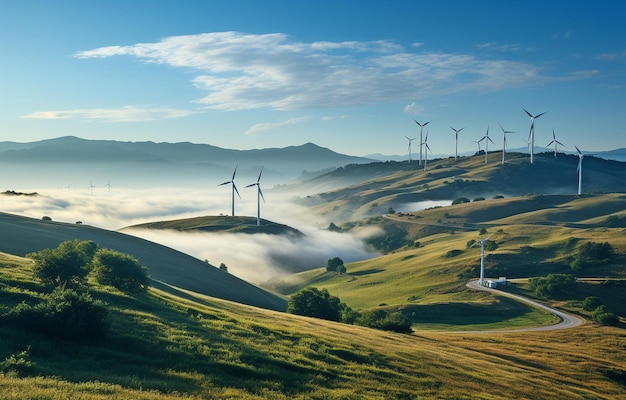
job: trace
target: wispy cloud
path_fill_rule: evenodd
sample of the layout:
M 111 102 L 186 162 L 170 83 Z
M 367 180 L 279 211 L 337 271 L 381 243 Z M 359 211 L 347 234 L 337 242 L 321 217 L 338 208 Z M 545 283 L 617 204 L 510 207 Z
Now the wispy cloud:
M 409 50 L 391 41 L 298 42 L 281 33 L 256 35 L 237 32 L 217 32 L 194 35 L 169 37 L 153 43 L 140 43 L 135 45 L 102 47 L 76 53 L 77 58 L 102 58 L 116 56 L 131 56 L 148 63 L 165 64 L 197 73 L 192 81 L 198 89 L 207 94 L 195 101 L 208 108 L 221 110 L 270 109 L 279 110 L 302 109 L 318 109 L 398 101 L 411 101 L 433 95 L 470 90 L 498 90 L 532 84 L 541 71 L 540 67 L 528 63 L 503 59 L 482 59 L 470 54 L 450 54 L 439 52 L 419 52 L 420 43 L 413 44 Z M 515 50 L 516 46 L 500 46 L 501 50 Z
M 601 54 L 597 57 L 599 60 L 606 61 L 621 61 L 626 60 L 626 50 L 622 50 L 624 51 L 620 51 L 609 53 L 605 53 Z
M 569 29 L 569 30 L 562 32 L 560 32 L 553 34 L 552 38 L 554 39 L 558 39 L 565 40 L 569 39 L 574 35 L 574 31 L 573 29 Z
M 488 42 L 476 45 L 477 48 L 483 50 L 488 50 L 504 52 L 517 52 L 523 50 L 519 44 L 500 44 L 497 42 Z
M 194 111 L 181 109 L 165 108 L 145 108 L 133 106 L 128 106 L 118 109 L 77 109 L 50 111 L 41 111 L 28 114 L 23 116 L 23 118 L 31 119 L 62 120 L 73 119 L 91 121 L 98 120 L 108 122 L 136 122 L 177 118 L 186 117 L 197 112 Z
M 262 123 L 256 124 L 249 128 L 244 134 L 247 135 L 253 135 L 258 134 L 262 132 L 275 129 L 286 126 L 298 124 L 311 119 L 308 117 L 300 117 L 298 118 L 294 118 L 283 121 L 271 123 Z

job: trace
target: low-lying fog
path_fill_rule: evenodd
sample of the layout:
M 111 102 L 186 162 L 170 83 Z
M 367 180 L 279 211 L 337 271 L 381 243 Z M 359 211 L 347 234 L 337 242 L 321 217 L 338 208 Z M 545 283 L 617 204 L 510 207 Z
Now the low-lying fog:
M 264 189 L 265 203 L 261 202 L 261 217 L 296 228 L 306 235 L 301 238 L 262 234 L 241 234 L 169 231 L 132 229 L 123 231 L 181 251 L 217 266 L 224 262 L 229 272 L 243 279 L 257 284 L 299 271 L 323 266 L 329 258 L 339 256 L 346 262 L 370 258 L 378 254 L 371 252 L 363 242 L 364 236 L 377 234 L 376 229 L 349 234 L 330 232 L 324 229 L 329 223 L 310 217 L 305 210 L 269 189 Z M 229 185 L 203 190 L 193 190 L 177 188 L 163 188 L 147 190 L 140 190 L 99 187 L 91 189 L 53 189 L 38 191 L 38 196 L 0 196 L 1 211 L 36 218 L 48 216 L 55 221 L 73 223 L 80 221 L 84 224 L 112 230 L 116 230 L 140 223 L 210 215 L 231 214 L 231 193 Z M 235 198 L 235 215 L 256 216 L 257 204 L 256 187 L 247 188 L 239 187 L 242 199 Z

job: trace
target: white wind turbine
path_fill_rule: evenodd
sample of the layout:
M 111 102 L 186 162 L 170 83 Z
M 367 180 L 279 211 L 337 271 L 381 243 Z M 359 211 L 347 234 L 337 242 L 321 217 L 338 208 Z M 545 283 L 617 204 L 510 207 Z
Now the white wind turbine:
M 479 142 L 483 140 L 485 140 L 486 145 L 485 150 L 485 164 L 489 163 L 488 162 L 488 144 L 490 140 L 491 142 L 491 143 L 495 145 L 495 144 L 491 138 L 489 138 L 489 125 L 485 136 L 479 140 Z
M 584 156 L 584 155 L 578 147 L 574 146 L 577 150 L 579 159 L 577 171 L 578 173 L 578 195 L 582 195 L 582 164 Z
M 423 144 L 425 147 L 425 152 L 424 150 L 425 156 L 424 171 L 428 170 L 427 169 L 428 155 L 428 151 L 432 152 L 430 148 L 427 143 L 428 135 L 428 131 L 427 133 Z
M 107 184 L 103 185 L 108 188 L 108 192 L 110 192 L 112 187 L 111 182 L 111 180 L 109 179 Z
M 409 164 L 412 160 L 411 157 L 412 153 L 412 149 L 411 147 L 412 141 L 416 139 L 417 138 L 409 138 L 409 137 L 405 135 L 405 137 L 408 141 L 408 160 Z
M 527 114 L 530 117 L 531 123 L 529 135 L 530 149 L 530 160 L 531 164 L 533 163 L 534 147 L 534 123 L 535 119 L 541 116 L 547 112 L 544 112 L 534 116 L 529 112 L 525 109 L 523 107 L 523 109 Z
M 506 147 L 507 143 L 506 135 L 509 133 L 514 133 L 513 131 L 509 131 L 505 130 L 499 122 L 498 123 L 503 133 L 503 140 L 502 159 L 502 164 L 506 163 L 505 162 Z
M 485 242 L 490 239 L 489 238 L 489 237 L 475 242 L 471 247 L 473 247 L 478 243 L 480 243 L 481 247 L 481 260 L 480 275 L 479 282 L 481 286 L 484 286 L 484 262 L 485 258 L 484 253 Z
M 482 150 L 480 144 L 481 140 L 477 140 L 479 141 L 472 141 L 477 144 L 478 148 L 478 150 L 476 154 L 479 154 L 481 151 Z
M 232 177 L 230 181 L 227 181 L 218 185 L 219 186 L 230 184 L 231 184 L 232 188 L 231 189 L 232 193 L 231 208 L 233 218 L 235 216 L 234 205 L 235 197 L 234 199 L 235 191 L 241 200 L 241 197 L 238 191 L 234 181 L 237 169 L 237 166 L 236 166 L 233 173 Z
M 429 121 L 427 122 L 422 124 L 415 120 L 414 121 L 420 128 L 420 135 L 419 140 L 420 146 L 420 150 L 419 165 L 421 165 L 422 161 L 422 138 L 422 128 L 431 122 L 433 121 Z
M 248 187 L 257 186 L 257 197 L 258 199 L 257 204 L 258 202 L 257 209 L 257 226 L 261 226 L 260 209 L 260 203 L 262 198 L 264 203 L 265 201 L 260 185 L 260 183 L 261 175 L 263 171 L 263 167 L 262 167 L 257 180 L 255 183 L 246 186 L 244 187 Z
M 91 180 L 90 181 L 90 186 L 89 184 L 90 194 L 93 194 L 93 190 L 95 186 L 93 184 Z
M 562 145 L 560 146 L 567 147 L 564 145 L 556 139 L 554 129 L 554 127 L 552 131 L 553 136 L 553 140 L 546 146 L 547 149 L 550 145 L 554 144 L 554 155 L 555 159 L 557 155 L 557 145 Z
M 451 128 L 455 133 L 455 161 L 457 160 L 458 154 L 458 135 L 460 131 L 461 131 L 466 128 L 464 127 L 465 128 L 456 129 L 452 127 Z

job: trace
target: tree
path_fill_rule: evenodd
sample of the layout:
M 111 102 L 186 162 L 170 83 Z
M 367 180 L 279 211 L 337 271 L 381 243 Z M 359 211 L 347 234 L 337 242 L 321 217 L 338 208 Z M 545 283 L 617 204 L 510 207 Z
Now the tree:
M 93 257 L 97 249 L 96 243 L 92 241 L 71 240 L 60 243 L 58 247 L 54 249 L 45 249 L 38 252 L 30 253 L 25 256 L 35 261 L 34 271 L 34 275 L 44 283 L 59 286 L 75 287 L 84 283 L 84 280 L 90 269 Z
M 548 276 L 532 278 L 529 281 L 529 286 L 538 296 L 547 297 L 556 296 L 569 293 L 572 289 L 576 281 L 575 276 L 568 274 L 549 274 Z
M 615 326 L 619 324 L 619 319 L 616 314 L 609 311 L 604 305 L 600 305 L 592 314 L 593 320 L 603 325 Z
M 328 260 L 326 266 L 326 270 L 330 272 L 334 272 L 345 273 L 346 271 L 343 260 L 339 257 L 335 257 L 333 258 Z
M 342 305 L 339 298 L 330 295 L 326 288 L 321 290 L 313 287 L 303 289 L 291 296 L 288 303 L 287 313 L 301 315 L 323 319 L 334 321 L 340 321 L 341 317 Z
M 224 271 L 226 272 L 228 271 L 228 267 L 223 263 L 220 263 L 219 268 L 219 269 Z
M 578 271 L 588 267 L 597 266 L 608 263 L 613 254 L 613 248 L 610 243 L 606 242 L 602 243 L 590 242 L 585 242 L 580 247 L 575 257 L 570 266 L 573 270 Z
M 465 203 L 469 203 L 470 201 L 469 199 L 464 197 L 461 197 L 454 200 L 453 199 L 452 205 L 462 204 Z
M 98 283 L 105 285 L 113 286 L 123 291 L 134 292 L 145 290 L 149 285 L 149 278 L 147 272 L 147 268 L 141 265 L 138 260 L 131 256 L 114 250 L 106 249 L 101 249 L 96 252 L 93 259 L 94 271 L 95 276 Z
M 400 312 L 394 312 L 388 313 L 387 311 L 380 309 L 375 310 L 364 311 L 359 318 L 355 321 L 356 324 L 372 328 L 397 332 L 402 333 L 407 333 L 412 332 L 411 321 Z
M 328 227 L 327 229 L 332 232 L 341 232 L 342 230 L 342 228 L 338 226 L 333 222 L 330 222 Z

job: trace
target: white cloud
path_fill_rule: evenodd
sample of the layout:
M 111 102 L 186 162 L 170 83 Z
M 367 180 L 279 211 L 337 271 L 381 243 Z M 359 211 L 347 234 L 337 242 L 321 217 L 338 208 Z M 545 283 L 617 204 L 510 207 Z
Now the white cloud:
M 140 43 L 135 45 L 102 47 L 77 53 L 77 58 L 100 58 L 125 55 L 135 57 L 147 63 L 166 64 L 198 73 L 192 80 L 197 88 L 207 94 L 195 101 L 210 109 L 227 110 L 240 110 L 265 108 L 279 110 L 302 109 L 317 109 L 398 101 L 410 101 L 418 97 L 470 90 L 497 90 L 531 84 L 540 72 L 540 68 L 529 63 L 499 59 L 481 59 L 469 54 L 450 54 L 439 52 L 417 52 L 418 42 L 409 50 L 390 41 L 298 42 L 281 33 L 257 35 L 237 32 L 218 32 L 194 35 L 169 37 L 153 43 Z M 516 46 L 499 46 L 512 51 Z
M 256 124 L 249 128 L 244 134 L 247 135 L 252 135 L 260 133 L 264 131 L 276 129 L 285 126 L 294 125 L 306 121 L 310 119 L 309 117 L 301 117 L 297 118 L 294 118 L 283 121 L 272 123 L 262 123 Z
M 145 108 L 133 106 L 127 106 L 119 109 L 76 109 L 53 111 L 42 111 L 24 115 L 23 118 L 32 119 L 44 119 L 48 120 L 61 119 L 74 119 L 91 121 L 96 120 L 100 120 L 108 122 L 135 122 L 177 118 L 186 117 L 197 112 L 194 111 L 169 108 Z
M 404 107 L 404 112 L 407 113 L 411 114 L 418 115 L 423 112 L 424 108 L 424 107 L 420 105 L 415 102 L 412 102 Z

